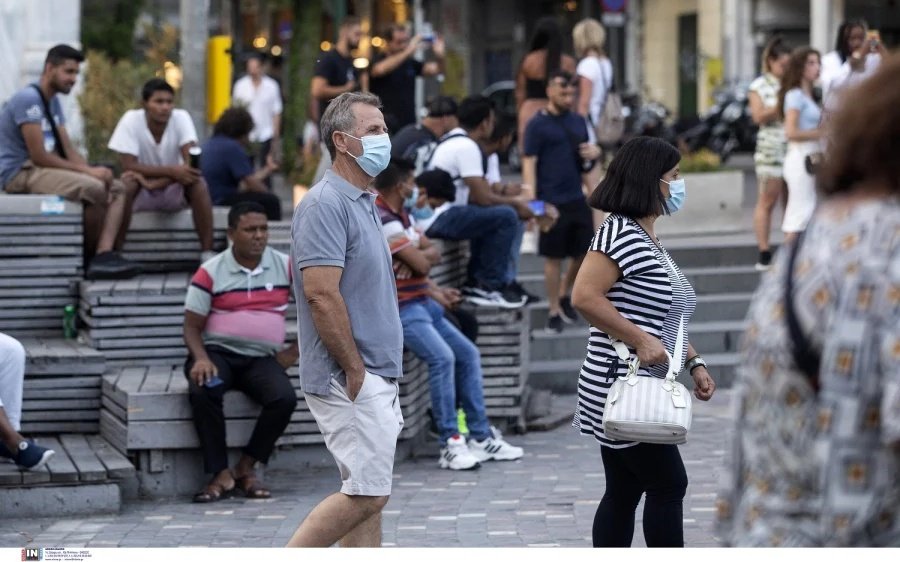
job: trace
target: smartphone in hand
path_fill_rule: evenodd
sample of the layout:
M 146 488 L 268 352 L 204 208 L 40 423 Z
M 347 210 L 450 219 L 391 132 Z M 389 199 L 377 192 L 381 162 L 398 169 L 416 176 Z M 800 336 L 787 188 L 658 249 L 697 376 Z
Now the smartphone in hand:
M 544 201 L 538 200 L 533 200 L 528 203 L 530 208 L 535 215 L 536 216 L 544 216 L 546 213 L 545 205 Z
M 870 48 L 870 50 L 875 51 L 877 47 L 881 42 L 880 32 L 877 30 L 868 30 L 867 33 L 866 38 Z

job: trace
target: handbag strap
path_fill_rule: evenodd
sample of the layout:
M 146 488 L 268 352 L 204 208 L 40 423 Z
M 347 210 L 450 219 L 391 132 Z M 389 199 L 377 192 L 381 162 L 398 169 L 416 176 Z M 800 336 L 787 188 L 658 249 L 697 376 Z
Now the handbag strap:
M 599 113 L 601 121 L 606 108 L 610 93 L 614 91 L 614 77 L 608 81 L 606 75 L 603 63 L 604 60 L 609 61 L 610 67 L 612 70 L 612 64 L 607 57 L 602 58 L 604 59 L 600 59 L 600 74 L 605 88 L 604 95 L 604 99 Z
M 785 277 L 785 291 L 784 295 L 785 315 L 789 336 L 789 345 L 796 367 L 807 376 L 814 389 L 818 392 L 819 384 L 820 355 L 803 332 L 796 311 L 793 297 L 794 289 L 794 273 L 798 254 L 804 238 L 804 232 L 801 232 L 791 247 Z
M 49 122 L 55 142 L 55 150 L 60 157 L 64 159 L 67 159 L 66 153 L 62 143 L 61 137 L 56 125 L 48 100 L 44 97 L 43 93 L 36 84 L 30 85 L 36 90 L 42 102 L 45 116 Z
M 670 381 L 674 381 L 677 375 L 675 362 L 680 360 L 684 346 L 684 324 L 683 315 L 681 315 L 674 349 L 674 356 L 669 354 L 668 350 L 664 350 L 668 359 L 668 370 L 665 378 Z M 624 342 L 610 337 L 614 349 L 618 357 L 624 361 L 628 361 L 629 367 L 629 375 L 633 374 L 636 375 L 637 371 L 640 367 L 640 361 L 636 353 L 632 356 Z

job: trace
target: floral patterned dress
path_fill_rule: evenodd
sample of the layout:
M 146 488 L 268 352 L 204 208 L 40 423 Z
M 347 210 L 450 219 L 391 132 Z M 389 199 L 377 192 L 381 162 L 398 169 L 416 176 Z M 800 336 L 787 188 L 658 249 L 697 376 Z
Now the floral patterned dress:
M 803 334 L 821 354 L 818 394 L 805 374 L 794 368 L 790 336 L 785 319 L 784 286 L 789 250 L 781 251 L 772 272 L 765 278 L 753 299 L 735 399 L 735 435 L 718 503 L 718 536 L 733 546 L 900 546 L 900 199 L 890 198 L 843 207 L 835 201 L 824 206 L 810 224 L 795 263 L 793 304 Z

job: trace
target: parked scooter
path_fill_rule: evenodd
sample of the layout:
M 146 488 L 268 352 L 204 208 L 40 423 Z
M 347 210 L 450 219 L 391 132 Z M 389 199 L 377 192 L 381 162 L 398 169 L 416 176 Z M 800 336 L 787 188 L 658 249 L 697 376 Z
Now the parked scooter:
M 623 113 L 625 113 L 625 134 L 622 140 L 623 143 L 638 136 L 648 136 L 660 138 L 675 145 L 677 138 L 671 123 L 671 113 L 665 106 L 655 101 L 642 102 L 640 93 L 633 92 L 623 96 Z
M 715 104 L 701 116 L 700 122 L 683 133 L 678 138 L 679 145 L 690 153 L 705 147 L 718 155 L 723 163 L 736 151 L 754 151 L 757 127 L 753 122 L 750 113 L 747 92 L 747 83 L 742 82 L 730 87 L 720 89 L 714 95 Z

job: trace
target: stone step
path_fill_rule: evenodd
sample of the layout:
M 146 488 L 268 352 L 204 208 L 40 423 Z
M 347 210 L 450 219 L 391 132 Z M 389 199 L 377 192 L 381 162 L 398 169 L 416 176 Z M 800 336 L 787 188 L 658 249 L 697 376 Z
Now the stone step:
M 749 265 L 688 268 L 681 269 L 698 295 L 730 293 L 752 293 L 757 288 L 760 278 L 760 272 L 756 271 L 753 264 Z M 545 287 L 543 274 L 532 273 L 530 274 L 520 274 L 517 278 L 518 282 L 528 291 L 544 299 L 545 295 Z
M 588 326 L 566 326 L 562 333 L 552 333 L 539 328 L 533 330 L 530 351 L 531 361 L 540 361 L 558 359 L 583 358 L 585 354 L 588 340 Z M 691 323 L 689 333 L 690 343 L 704 355 L 735 352 L 739 350 L 739 345 L 745 326 L 744 321 L 723 321 L 721 322 L 709 322 Z
M 755 237 L 750 233 L 722 233 L 697 236 L 660 236 L 661 241 L 680 268 L 729 266 L 730 265 L 754 265 L 759 257 Z M 520 260 L 519 275 L 543 272 L 544 258 L 533 253 L 523 253 Z M 772 233 L 772 248 L 776 251 L 782 239 L 781 233 Z
M 530 362 L 528 385 L 534 388 L 548 389 L 556 393 L 563 394 L 576 392 L 578 377 L 583 360 L 582 356 L 576 359 L 554 359 Z M 740 360 L 740 354 L 736 353 L 703 354 L 709 366 L 710 372 L 716 382 L 718 388 L 729 388 L 733 385 L 737 366 Z M 692 388 L 692 384 L 686 375 L 681 374 L 678 379 L 687 386 Z
M 697 306 L 691 320 L 692 324 L 696 322 L 725 321 L 733 321 L 742 320 L 746 318 L 752 296 L 751 292 L 741 293 L 703 294 L 697 296 Z M 544 299 L 528 306 L 532 330 L 542 330 L 546 325 L 548 314 L 548 302 Z M 588 322 L 580 316 L 573 326 L 587 326 Z

